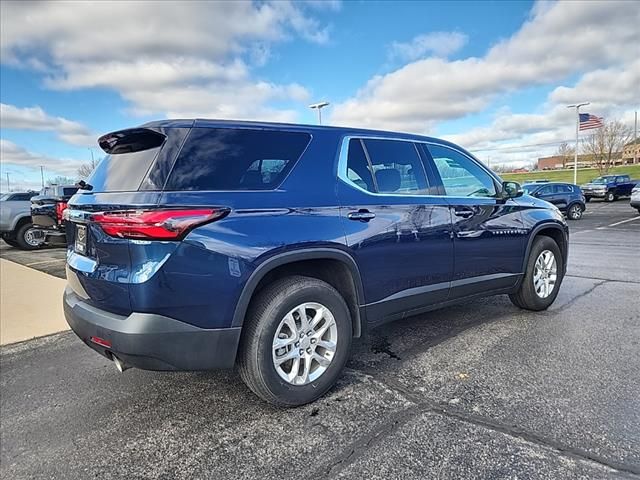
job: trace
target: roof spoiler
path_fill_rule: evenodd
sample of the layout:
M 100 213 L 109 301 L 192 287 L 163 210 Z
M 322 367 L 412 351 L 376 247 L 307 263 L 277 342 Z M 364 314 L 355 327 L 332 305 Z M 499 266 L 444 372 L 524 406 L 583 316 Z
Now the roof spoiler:
M 112 132 L 99 137 L 98 142 L 103 151 L 108 154 L 131 153 L 145 150 L 161 146 L 166 138 L 166 136 L 156 131 L 146 128 L 133 128 Z

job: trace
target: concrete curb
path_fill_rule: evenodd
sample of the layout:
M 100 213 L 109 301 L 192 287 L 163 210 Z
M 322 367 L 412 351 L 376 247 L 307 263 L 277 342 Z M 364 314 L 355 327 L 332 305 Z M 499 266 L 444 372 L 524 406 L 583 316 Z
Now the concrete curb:
M 66 281 L 4 259 L 0 259 L 0 345 L 6 345 L 48 335 L 70 329 L 63 315 L 62 302 L 62 295 L 65 287 Z

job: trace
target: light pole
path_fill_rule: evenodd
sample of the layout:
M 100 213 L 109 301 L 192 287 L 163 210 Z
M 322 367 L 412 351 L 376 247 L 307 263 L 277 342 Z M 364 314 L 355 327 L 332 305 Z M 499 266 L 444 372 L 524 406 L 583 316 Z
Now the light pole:
M 331 104 L 330 103 L 325 101 L 324 101 L 313 104 L 309 105 L 309 108 L 313 109 L 317 109 L 318 113 L 318 125 L 322 125 L 321 109 Z
M 44 187 L 44 180 L 43 167 L 41 164 L 40 168 L 41 172 L 41 183 L 43 189 Z
M 577 171 L 578 153 L 579 131 L 579 122 L 580 124 L 579 115 L 579 107 L 584 106 L 591 104 L 588 102 L 572 105 L 567 106 L 567 108 L 576 108 L 576 140 L 574 154 L 574 179 L 573 183 L 577 185 Z

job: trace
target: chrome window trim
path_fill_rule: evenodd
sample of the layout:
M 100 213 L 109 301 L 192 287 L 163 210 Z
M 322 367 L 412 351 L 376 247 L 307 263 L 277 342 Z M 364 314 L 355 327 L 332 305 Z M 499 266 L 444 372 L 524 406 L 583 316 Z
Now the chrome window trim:
M 366 194 L 377 197 L 429 198 L 448 199 L 474 199 L 499 200 L 499 197 L 476 197 L 443 195 L 388 193 L 371 192 L 364 189 L 349 179 L 347 173 L 348 149 L 350 140 L 365 140 L 369 139 L 399 141 L 416 144 L 431 145 L 447 148 L 464 156 L 480 167 L 486 173 L 497 183 L 501 184 L 499 177 L 489 170 L 479 161 L 468 154 L 450 146 L 444 144 L 431 141 L 393 137 L 369 135 L 345 135 L 342 139 L 338 162 L 337 178 L 352 187 Z M 416 153 L 421 162 L 423 161 L 417 150 Z M 425 175 L 428 184 L 428 177 L 425 170 Z M 423 163 L 423 171 L 425 167 Z

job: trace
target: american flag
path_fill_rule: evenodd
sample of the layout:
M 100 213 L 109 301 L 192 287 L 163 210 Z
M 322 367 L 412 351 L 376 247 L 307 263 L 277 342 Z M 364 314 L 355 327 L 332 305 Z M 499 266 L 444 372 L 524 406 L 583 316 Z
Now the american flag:
M 604 126 L 602 117 L 597 117 L 593 115 L 586 113 L 579 113 L 579 131 L 603 127 Z

